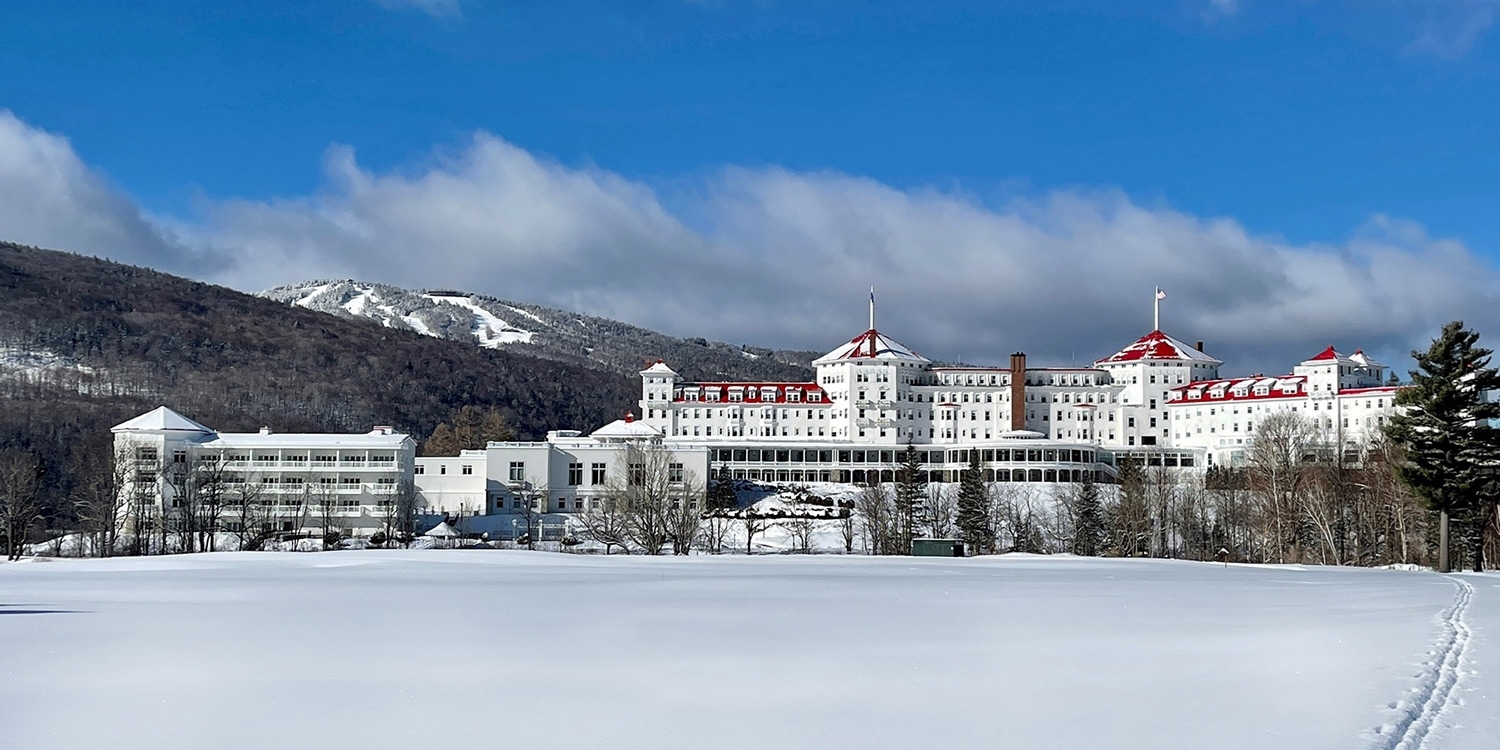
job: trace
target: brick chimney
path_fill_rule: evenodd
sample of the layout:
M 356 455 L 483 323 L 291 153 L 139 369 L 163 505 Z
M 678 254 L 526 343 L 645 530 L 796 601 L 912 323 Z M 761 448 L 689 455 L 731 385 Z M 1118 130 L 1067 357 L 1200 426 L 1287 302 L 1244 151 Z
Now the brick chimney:
M 1026 356 L 1023 351 L 1011 354 L 1010 363 L 1011 430 L 1022 430 L 1026 429 L 1025 414 L 1025 386 Z

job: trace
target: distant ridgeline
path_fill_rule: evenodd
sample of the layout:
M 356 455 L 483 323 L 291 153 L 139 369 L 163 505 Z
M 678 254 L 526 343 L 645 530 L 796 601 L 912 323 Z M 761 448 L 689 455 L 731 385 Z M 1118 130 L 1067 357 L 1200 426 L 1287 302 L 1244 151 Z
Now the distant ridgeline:
M 697 338 L 682 339 L 604 318 L 448 289 L 420 291 L 350 280 L 319 280 L 279 287 L 259 293 L 269 299 L 344 317 L 371 319 L 388 327 L 493 349 L 502 349 L 595 368 L 634 378 L 645 362 L 662 357 L 697 379 L 804 380 L 812 376 L 811 361 L 816 352 L 784 351 L 736 345 Z

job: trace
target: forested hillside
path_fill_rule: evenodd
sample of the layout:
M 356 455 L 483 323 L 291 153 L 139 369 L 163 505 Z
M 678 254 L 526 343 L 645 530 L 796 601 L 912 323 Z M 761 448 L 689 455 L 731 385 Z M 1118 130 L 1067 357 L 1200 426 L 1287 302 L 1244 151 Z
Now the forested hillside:
M 21 449 L 43 457 L 45 493 L 56 498 L 65 495 L 91 457 L 106 453 L 110 426 L 163 403 L 219 430 L 254 430 L 264 425 L 280 431 L 366 431 L 376 424 L 390 424 L 421 439 L 462 404 L 499 408 L 521 438 L 535 438 L 554 428 L 591 429 L 619 416 L 639 398 L 638 385 L 620 374 L 386 328 L 369 320 L 341 318 L 142 268 L 67 253 L 0 243 L 0 450 Z

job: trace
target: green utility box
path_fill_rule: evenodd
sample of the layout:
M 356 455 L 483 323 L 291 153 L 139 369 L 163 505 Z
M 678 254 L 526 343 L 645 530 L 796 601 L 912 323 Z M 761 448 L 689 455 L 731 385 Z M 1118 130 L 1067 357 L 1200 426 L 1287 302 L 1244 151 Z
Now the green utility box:
M 912 539 L 911 554 L 915 556 L 958 557 L 964 557 L 964 545 L 961 541 L 949 539 Z

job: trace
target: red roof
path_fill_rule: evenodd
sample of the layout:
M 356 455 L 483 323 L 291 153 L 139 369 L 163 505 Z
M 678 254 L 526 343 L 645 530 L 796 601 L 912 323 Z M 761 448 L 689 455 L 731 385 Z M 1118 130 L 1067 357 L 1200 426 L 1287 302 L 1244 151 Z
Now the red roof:
M 1190 360 L 1204 362 L 1220 363 L 1219 361 L 1195 348 L 1175 339 L 1156 329 L 1110 357 L 1098 360 L 1096 364 L 1127 362 L 1145 360 Z
M 1318 361 L 1339 360 L 1343 358 L 1334 348 L 1331 343 L 1327 348 L 1317 355 L 1306 361 Z
M 802 393 L 799 403 L 831 403 L 821 386 L 811 383 L 743 382 L 715 382 L 713 383 L 687 383 L 680 386 L 674 393 L 674 402 L 687 402 L 682 394 L 686 391 L 700 389 L 702 398 L 696 403 L 788 403 L 787 396 L 789 392 Z M 728 399 L 730 389 L 742 392 L 743 401 L 733 402 Z M 773 398 L 763 399 L 760 393 L 767 388 L 775 389 Z M 718 401 L 708 401 L 709 394 L 717 395 Z M 817 399 L 808 398 L 816 393 Z

